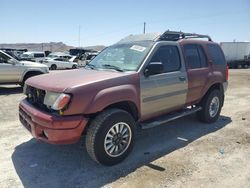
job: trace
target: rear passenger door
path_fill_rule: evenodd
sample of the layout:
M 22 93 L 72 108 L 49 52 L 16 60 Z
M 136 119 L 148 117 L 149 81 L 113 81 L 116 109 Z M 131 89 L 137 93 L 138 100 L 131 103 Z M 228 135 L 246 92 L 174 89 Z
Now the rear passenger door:
M 193 103 L 201 98 L 203 89 L 205 87 L 208 77 L 209 72 L 208 59 L 202 46 L 198 44 L 185 44 L 184 47 L 184 56 L 186 64 L 187 69 L 188 83 L 187 104 Z
M 141 115 L 143 120 L 148 119 L 152 117 L 166 113 L 174 109 L 178 109 L 183 107 L 186 101 L 187 86 L 186 77 L 185 67 L 183 63 L 183 59 L 181 55 L 179 46 L 175 43 L 160 43 L 155 48 L 148 60 L 145 64 L 142 70 L 140 79 L 141 97 Z M 146 77 L 143 73 L 147 66 L 151 62 L 161 62 L 164 67 L 162 73 L 153 75 Z

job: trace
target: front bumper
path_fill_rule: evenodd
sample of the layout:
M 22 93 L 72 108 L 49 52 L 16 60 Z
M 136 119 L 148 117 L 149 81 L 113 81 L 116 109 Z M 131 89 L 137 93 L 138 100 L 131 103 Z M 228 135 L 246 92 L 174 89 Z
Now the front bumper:
M 37 139 L 48 143 L 57 144 L 69 144 L 78 142 L 87 124 L 88 119 L 81 115 L 69 116 L 58 116 L 43 112 L 39 110 L 29 103 L 24 99 L 19 106 L 19 119 L 26 129 L 30 131 L 33 137 Z

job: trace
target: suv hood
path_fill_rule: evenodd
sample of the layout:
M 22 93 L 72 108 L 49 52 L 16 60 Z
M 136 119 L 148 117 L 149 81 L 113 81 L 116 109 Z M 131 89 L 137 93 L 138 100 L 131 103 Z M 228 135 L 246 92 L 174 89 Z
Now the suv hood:
M 78 70 L 71 70 L 59 71 L 61 72 L 55 71 L 51 72 L 48 74 L 30 78 L 26 82 L 26 84 L 36 88 L 54 92 L 68 92 L 65 90 L 70 89 L 74 89 L 78 87 L 84 86 L 95 83 L 96 82 L 100 82 L 111 79 L 121 77 L 128 75 L 129 74 L 123 73 L 110 71 L 96 70 L 80 69 L 76 69 Z
M 39 63 L 28 61 L 19 61 L 19 63 L 25 66 L 32 67 L 39 67 L 43 68 L 44 67 L 48 67 L 46 65 Z

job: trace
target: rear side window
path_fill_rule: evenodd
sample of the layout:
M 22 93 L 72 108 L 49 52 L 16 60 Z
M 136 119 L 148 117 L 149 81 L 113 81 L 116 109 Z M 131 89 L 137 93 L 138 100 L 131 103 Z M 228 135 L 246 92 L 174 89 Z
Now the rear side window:
M 211 57 L 214 64 L 219 65 L 225 65 L 226 63 L 224 56 L 224 55 L 221 49 L 218 45 L 214 44 L 209 44 L 207 45 L 208 47 L 208 51 L 210 55 L 210 57 Z
M 198 68 L 200 68 L 201 67 L 200 62 L 198 50 L 196 46 L 197 45 L 185 45 L 184 48 L 186 60 L 189 68 L 193 69 Z
M 36 58 L 39 58 L 44 57 L 44 54 L 34 54 L 35 59 Z
M 180 56 L 179 55 L 179 51 L 177 47 L 175 46 L 161 46 L 156 52 L 153 57 L 152 56 L 151 62 L 162 62 L 164 67 L 163 73 L 164 72 L 171 72 L 179 70 L 181 66 Z
M 208 66 L 207 59 L 207 58 L 202 47 L 201 46 L 197 46 L 198 48 L 199 55 L 200 59 L 201 67 L 207 67 Z
M 199 45 L 193 44 L 189 44 L 184 46 L 184 52 L 187 64 L 189 69 L 194 69 L 203 67 L 207 67 L 207 59 L 203 50 L 201 46 Z

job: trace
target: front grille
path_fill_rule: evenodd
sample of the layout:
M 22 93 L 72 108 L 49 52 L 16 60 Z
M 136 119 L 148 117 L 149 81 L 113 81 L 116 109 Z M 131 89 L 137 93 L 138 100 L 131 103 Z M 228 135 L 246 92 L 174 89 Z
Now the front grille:
M 35 88 L 30 86 L 27 86 L 27 88 L 26 93 L 29 101 L 34 104 L 43 104 L 45 96 L 45 91 L 40 89 Z
M 46 92 L 43 90 L 35 88 L 31 86 L 27 86 L 26 90 L 25 94 L 26 92 L 28 102 L 42 110 L 49 111 L 49 110 L 45 104 L 44 106 L 44 100 Z

